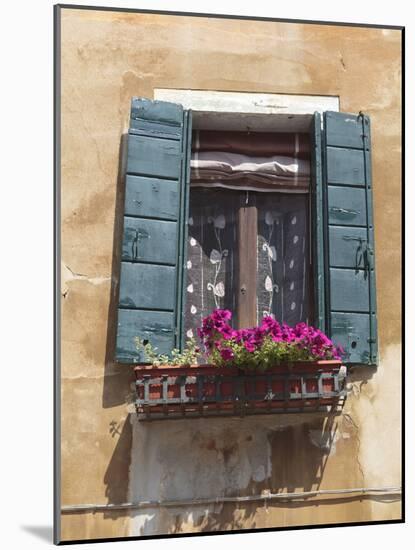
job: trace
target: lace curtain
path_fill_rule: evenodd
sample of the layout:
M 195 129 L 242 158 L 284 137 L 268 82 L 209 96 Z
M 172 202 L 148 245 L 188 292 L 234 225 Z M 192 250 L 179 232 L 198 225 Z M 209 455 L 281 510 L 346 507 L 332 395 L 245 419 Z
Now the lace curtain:
M 236 310 L 236 290 L 235 286 L 237 263 L 237 229 L 236 224 L 239 201 L 239 194 L 232 191 L 213 189 L 191 189 L 190 198 L 187 253 L 186 307 L 185 324 L 187 337 L 197 337 L 196 329 L 201 326 L 202 318 L 216 308 Z
M 257 268 L 257 319 L 259 320 L 262 316 L 272 314 L 277 320 L 284 321 L 290 325 L 300 322 L 309 322 L 310 306 L 309 302 L 310 274 L 309 242 L 308 231 L 308 195 L 286 194 L 258 194 L 256 200 L 258 215 Z

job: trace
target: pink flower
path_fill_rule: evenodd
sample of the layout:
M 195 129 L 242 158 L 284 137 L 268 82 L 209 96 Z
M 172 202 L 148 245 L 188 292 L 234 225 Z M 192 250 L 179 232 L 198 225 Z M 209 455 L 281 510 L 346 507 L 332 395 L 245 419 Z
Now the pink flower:
M 233 359 L 234 358 L 234 354 L 232 350 L 228 348 L 222 348 L 220 352 L 221 356 L 224 361 L 229 361 Z
M 211 314 L 203 319 L 202 326 L 197 332 L 208 354 L 212 354 L 217 350 L 224 361 L 232 361 L 235 357 L 235 352 L 228 347 L 230 342 L 241 345 L 250 353 L 260 351 L 265 339 L 270 338 L 275 342 L 279 342 L 287 346 L 287 350 L 303 350 L 310 359 L 340 359 L 345 352 L 340 346 L 336 346 L 322 331 L 304 323 L 299 323 L 292 328 L 285 323 L 281 324 L 271 316 L 267 316 L 262 319 L 260 326 L 254 328 L 234 330 L 229 323 L 233 314 L 228 310 L 215 309 Z
M 244 344 L 245 349 L 249 352 L 254 352 L 255 350 L 255 346 L 252 342 L 248 341 L 245 341 Z

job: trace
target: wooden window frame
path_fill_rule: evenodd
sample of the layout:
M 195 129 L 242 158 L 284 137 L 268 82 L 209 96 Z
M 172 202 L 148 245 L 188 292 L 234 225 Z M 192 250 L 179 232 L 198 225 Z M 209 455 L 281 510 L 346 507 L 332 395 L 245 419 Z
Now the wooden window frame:
M 255 326 L 257 322 L 257 272 L 256 267 L 252 261 L 252 250 L 256 250 L 258 235 L 258 214 L 256 204 L 249 204 L 249 191 L 247 191 L 247 199 L 246 204 L 241 204 L 238 212 L 237 241 L 238 252 L 237 284 L 236 290 L 237 294 L 237 307 L 236 318 L 238 327 L 243 328 Z

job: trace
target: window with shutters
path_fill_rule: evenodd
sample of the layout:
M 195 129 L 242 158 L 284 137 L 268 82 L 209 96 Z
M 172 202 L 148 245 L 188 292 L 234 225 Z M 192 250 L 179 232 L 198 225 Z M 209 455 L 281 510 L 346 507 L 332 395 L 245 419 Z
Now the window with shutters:
M 377 364 L 377 342 L 372 197 L 370 165 L 370 127 L 368 116 L 325 111 L 322 120 L 318 112 L 311 118 L 307 134 L 285 131 L 285 135 L 270 131 L 240 132 L 231 131 L 211 132 L 192 129 L 191 112 L 174 103 L 133 98 L 128 145 L 122 254 L 120 278 L 116 358 L 118 362 L 135 363 L 145 360 L 135 348 L 134 336 L 150 341 L 162 354 L 181 346 L 195 331 L 202 317 L 217 307 L 232 309 L 238 326 L 251 326 L 268 313 L 291 324 L 302 321 L 318 326 L 345 349 L 347 364 Z M 291 164 L 278 163 L 278 158 L 293 141 L 297 140 Z M 264 179 L 263 168 L 271 156 L 275 162 Z

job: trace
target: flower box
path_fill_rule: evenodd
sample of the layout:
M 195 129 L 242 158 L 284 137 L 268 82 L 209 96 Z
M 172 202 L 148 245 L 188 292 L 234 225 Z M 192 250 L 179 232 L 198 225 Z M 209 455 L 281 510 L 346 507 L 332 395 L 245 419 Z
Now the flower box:
M 152 366 L 142 365 L 134 367 L 137 394 L 136 409 L 140 419 L 146 419 L 206 416 L 225 416 L 295 412 L 338 410 L 342 406 L 345 395 L 344 385 L 346 369 L 340 360 L 311 361 L 295 362 L 280 365 L 264 371 L 245 371 L 231 367 L 217 367 L 209 364 L 186 366 Z

